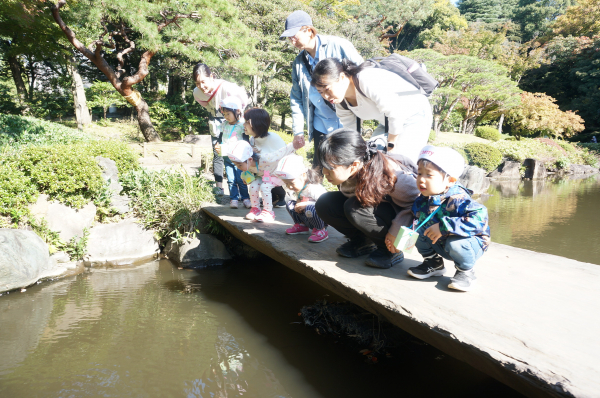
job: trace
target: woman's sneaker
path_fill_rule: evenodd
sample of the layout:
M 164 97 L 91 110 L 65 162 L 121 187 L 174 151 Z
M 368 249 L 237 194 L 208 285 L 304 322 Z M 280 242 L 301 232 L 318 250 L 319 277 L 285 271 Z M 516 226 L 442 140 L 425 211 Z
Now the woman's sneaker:
M 254 218 L 254 221 L 263 223 L 266 222 L 273 222 L 275 218 L 275 215 L 273 211 L 268 211 L 263 209 L 260 213 L 259 215 Z
M 377 249 L 371 253 L 365 262 L 365 264 L 371 267 L 384 269 L 388 269 L 404 260 L 404 256 L 403 252 L 392 253 L 385 247 L 377 247 Z
M 295 225 L 290 228 L 286 229 L 286 234 L 291 235 L 304 234 L 308 234 L 308 233 L 310 229 L 307 227 L 301 224 L 293 224 Z
M 328 239 L 328 234 L 327 230 L 323 229 L 319 229 L 321 230 L 315 228 L 315 229 L 312 230 L 312 234 L 308 239 L 308 241 L 314 243 L 318 243 L 324 241 Z
M 234 209 L 238 209 L 239 207 L 239 205 L 238 200 L 231 200 L 230 203 L 230 208 Z
M 407 270 L 407 274 L 412 276 L 418 279 L 425 279 L 434 276 L 440 276 L 444 275 L 445 269 L 443 259 L 440 255 L 436 254 L 432 256 L 425 259 L 423 263 L 422 263 L 416 267 L 412 267 Z
M 273 203 L 273 207 L 276 208 L 285 208 L 286 206 L 286 201 L 284 200 L 282 200 L 275 203 Z
M 340 256 L 349 258 L 353 258 L 368 254 L 372 252 L 377 249 L 377 246 L 370 240 L 364 236 L 362 236 L 352 239 L 348 239 L 348 241 L 336 249 L 336 251 Z
M 250 209 L 252 207 L 250 199 L 244 199 L 243 202 L 244 207 L 248 209 Z
M 451 281 L 447 288 L 449 288 L 461 291 L 470 291 L 473 287 L 473 285 L 476 280 L 476 278 L 473 270 L 465 271 L 457 270 L 455 274 L 451 279 Z
M 256 207 L 252 207 L 250 211 L 245 217 L 246 219 L 250 220 L 254 220 L 261 212 L 261 210 L 260 209 Z

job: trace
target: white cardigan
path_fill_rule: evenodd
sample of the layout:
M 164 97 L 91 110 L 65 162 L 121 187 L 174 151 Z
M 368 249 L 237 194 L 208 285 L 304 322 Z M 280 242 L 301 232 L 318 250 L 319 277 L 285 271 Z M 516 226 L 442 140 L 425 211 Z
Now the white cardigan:
M 405 125 L 410 123 L 413 117 L 422 118 L 424 114 L 432 118 L 431 106 L 426 96 L 420 93 L 416 93 L 417 89 L 411 84 L 393 72 L 378 68 L 367 68 L 357 75 L 360 89 L 365 95 L 356 90 L 357 107 L 345 102 L 349 109 L 344 109 L 340 104 L 336 104 L 336 113 L 345 128 L 356 129 L 356 117 L 365 120 L 378 120 L 383 126 L 387 115 L 389 124 L 389 134 L 400 135 Z

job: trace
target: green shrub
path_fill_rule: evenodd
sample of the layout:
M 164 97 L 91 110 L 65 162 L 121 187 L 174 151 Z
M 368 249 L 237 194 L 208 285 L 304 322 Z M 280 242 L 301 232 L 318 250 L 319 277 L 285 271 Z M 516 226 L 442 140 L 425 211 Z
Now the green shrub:
M 29 177 L 25 175 L 22 171 L 17 169 L 11 164 L 0 164 L 0 214 L 7 215 L 24 214 L 27 209 L 27 205 L 36 201 L 38 196 L 36 187 Z
M 502 134 L 497 130 L 499 129 L 489 126 L 480 126 L 476 128 L 475 136 L 492 141 L 498 141 L 502 138 Z
M 188 175 L 183 168 L 180 172 L 162 171 L 153 172 L 141 169 L 129 173 L 121 177 L 121 182 L 124 188 L 123 192 L 131 198 L 131 205 L 137 216 L 141 219 L 145 226 L 156 230 L 161 238 L 169 236 L 175 237 L 184 236 L 200 228 L 201 217 L 200 205 L 204 202 L 211 202 L 215 200 L 212 190 L 214 182 L 202 177 L 193 177 Z
M 469 143 L 464 146 L 464 150 L 469 160 L 469 164 L 477 166 L 486 170 L 489 172 L 497 168 L 502 163 L 502 154 L 499 150 L 492 146 L 487 144 L 473 143 Z
M 560 170 L 569 168 L 570 164 L 569 159 L 565 157 L 560 157 L 555 163 L 555 165 L 556 169 Z
M 30 177 L 40 193 L 48 194 L 51 198 L 76 208 L 82 207 L 100 193 L 104 185 L 104 181 L 101 175 L 101 170 L 85 146 L 73 145 L 55 145 L 51 146 L 30 146 L 21 151 L 14 159 L 16 167 Z
M 86 142 L 90 140 L 86 134 L 78 130 L 66 127 L 60 124 L 34 118 L 15 115 L 0 115 L 0 146 L 8 145 L 12 147 L 17 148 L 26 145 L 66 144 L 78 142 Z
M 578 149 L 572 144 L 566 141 L 558 140 L 560 141 L 556 141 L 557 144 L 567 152 L 570 153 L 574 153 L 578 151 Z
M 139 169 L 139 162 L 138 160 L 139 156 L 132 151 L 125 143 L 117 141 L 91 141 L 86 147 L 92 157 L 101 156 L 115 161 L 120 176 L 131 171 Z
M 597 153 L 600 154 L 600 143 L 579 143 L 576 145 L 582 148 L 585 148 L 589 150 Z

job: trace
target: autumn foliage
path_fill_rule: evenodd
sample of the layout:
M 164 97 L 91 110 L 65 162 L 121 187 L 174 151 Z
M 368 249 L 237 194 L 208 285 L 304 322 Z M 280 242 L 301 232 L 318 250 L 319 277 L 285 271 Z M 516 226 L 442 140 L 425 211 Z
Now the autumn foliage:
M 511 124 L 514 135 L 519 136 L 538 134 L 547 134 L 556 137 L 569 137 L 576 133 L 584 130 L 584 121 L 580 116 L 571 111 L 564 112 L 560 110 L 554 98 L 542 93 L 535 93 L 523 92 L 521 95 L 521 106 L 511 109 L 507 114 L 507 119 Z

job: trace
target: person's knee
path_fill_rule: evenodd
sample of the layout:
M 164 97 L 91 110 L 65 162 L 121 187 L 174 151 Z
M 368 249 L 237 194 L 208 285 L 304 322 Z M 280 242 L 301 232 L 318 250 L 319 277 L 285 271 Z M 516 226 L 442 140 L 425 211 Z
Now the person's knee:
M 483 252 L 481 245 L 475 237 L 448 237 L 444 246 L 446 251 L 455 262 L 460 265 L 465 265 L 470 264 L 470 268 L 481 256 Z
M 361 207 L 356 197 L 348 199 L 344 204 L 344 213 L 347 219 L 354 225 L 359 226 L 362 219 L 364 219 L 364 208 Z

